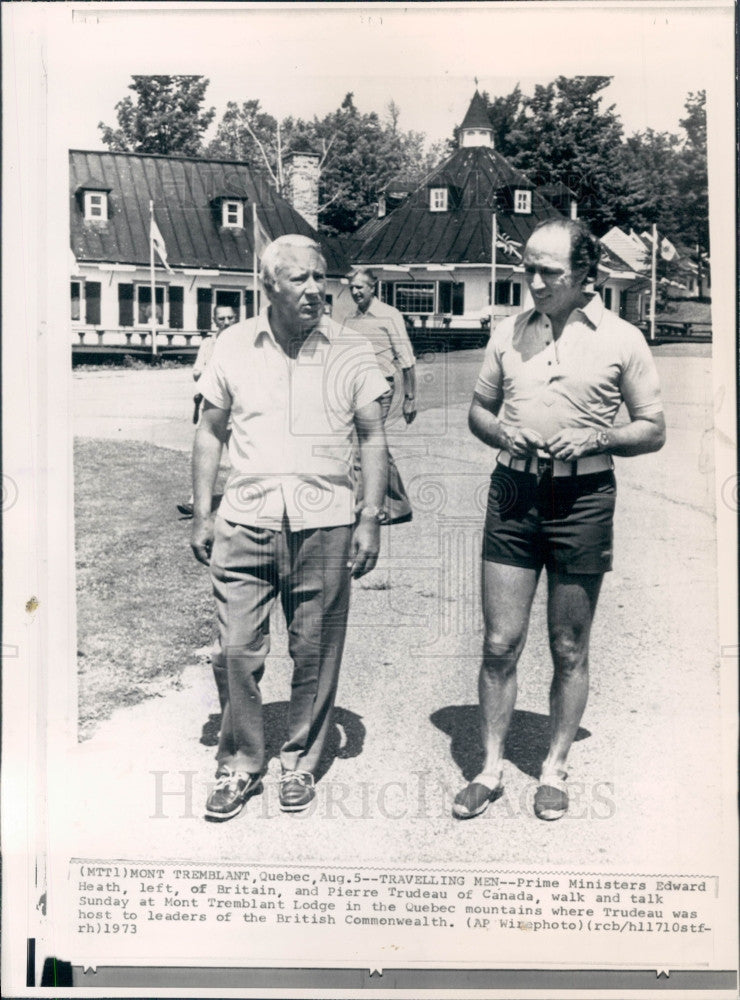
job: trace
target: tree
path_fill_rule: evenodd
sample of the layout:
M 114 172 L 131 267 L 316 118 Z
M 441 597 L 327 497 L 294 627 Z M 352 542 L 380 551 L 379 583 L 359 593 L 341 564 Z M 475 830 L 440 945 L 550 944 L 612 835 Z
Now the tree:
M 679 122 L 686 133 L 682 151 L 678 187 L 681 209 L 681 223 L 679 234 L 686 244 L 696 250 L 696 261 L 699 268 L 700 296 L 702 292 L 702 258 L 709 253 L 709 215 L 708 192 L 706 111 L 706 92 L 702 90 L 688 95 L 685 105 L 686 117 Z
M 601 235 L 615 223 L 617 204 L 621 195 L 620 150 L 622 139 L 622 126 L 613 106 L 601 109 L 601 92 L 611 83 L 611 76 L 578 76 L 571 78 L 561 76 L 547 86 L 537 85 L 533 96 L 524 98 L 520 115 L 515 113 L 513 99 L 509 108 L 513 115 L 514 124 L 506 140 L 514 151 L 511 155 L 514 165 L 526 172 L 536 185 L 562 182 L 574 191 L 579 203 L 579 214 L 590 222 L 597 235 Z
M 266 169 L 277 177 L 277 120 L 262 109 L 259 100 L 252 99 L 243 102 L 240 107 L 236 102 L 229 101 L 214 138 L 208 145 L 206 152 L 209 156 L 248 162 L 256 168 Z
M 98 127 L 102 133 L 103 141 L 111 150 L 146 153 L 197 155 L 202 151 L 202 136 L 215 115 L 215 108 L 204 110 L 203 105 L 209 80 L 201 76 L 170 76 L 134 75 L 129 88 L 136 96 L 135 100 L 128 96 L 115 105 L 118 129 L 99 122 Z
M 620 161 L 621 183 L 622 191 L 616 206 L 616 224 L 626 229 L 645 230 L 656 224 L 660 233 L 674 240 L 680 234 L 682 208 L 678 187 L 681 168 L 681 145 L 678 135 L 648 129 L 628 137 L 622 147 Z
M 230 101 L 207 154 L 248 161 L 257 169 L 264 169 L 278 192 L 285 193 L 283 159 L 287 153 L 294 151 L 312 151 L 320 156 L 319 209 L 319 228 L 334 233 L 351 233 L 373 215 L 380 193 L 390 180 L 399 175 L 421 178 L 441 159 L 440 143 L 429 148 L 424 133 L 401 130 L 399 126 L 401 111 L 394 101 L 389 102 L 383 122 L 375 112 L 363 113 L 355 106 L 353 94 L 348 92 L 337 110 L 310 121 L 288 117 L 279 122 L 262 109 L 258 100 L 246 101 L 240 106 Z

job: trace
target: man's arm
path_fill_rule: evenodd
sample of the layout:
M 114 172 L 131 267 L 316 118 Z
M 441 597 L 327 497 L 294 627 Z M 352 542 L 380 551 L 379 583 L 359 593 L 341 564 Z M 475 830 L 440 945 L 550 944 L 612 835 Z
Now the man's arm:
M 403 409 L 404 419 L 408 425 L 416 418 L 416 389 L 415 366 L 411 365 L 412 366 L 402 369 L 403 387 L 404 394 Z
M 370 571 L 376 565 L 380 544 L 380 525 L 374 512 L 380 509 L 384 501 L 387 479 L 387 447 L 383 427 L 380 404 L 376 400 L 355 411 L 355 426 L 358 434 L 364 490 L 364 500 L 363 509 L 372 508 L 367 514 L 361 513 L 352 539 L 352 576 L 357 578 Z
M 191 546 L 196 559 L 205 565 L 209 565 L 214 529 L 214 518 L 211 510 L 213 491 L 218 470 L 223 442 L 226 440 L 229 411 L 218 408 L 206 400 L 200 422 L 195 437 L 192 462 L 193 480 L 193 518 L 191 534 Z
M 514 458 L 532 457 L 544 443 L 540 435 L 528 428 L 514 428 L 497 419 L 502 401 L 494 404 L 475 393 L 469 411 L 468 424 L 471 432 L 484 443 L 493 448 L 504 449 Z
M 603 453 L 624 457 L 630 457 L 656 451 L 663 447 L 666 439 L 666 431 L 664 415 L 660 412 L 654 415 L 636 417 L 626 424 L 599 431 L 591 429 L 566 429 L 561 431 L 546 442 L 546 448 L 553 457 L 565 461 L 571 461 L 591 455 Z

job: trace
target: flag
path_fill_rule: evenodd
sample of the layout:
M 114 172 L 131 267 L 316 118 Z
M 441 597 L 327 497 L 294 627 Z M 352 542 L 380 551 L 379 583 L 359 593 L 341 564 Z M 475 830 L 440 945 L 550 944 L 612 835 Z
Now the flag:
M 173 273 L 171 268 L 168 263 L 166 246 L 161 233 L 155 221 L 152 212 L 150 220 L 150 236 L 151 244 L 161 260 L 163 265 L 169 273 Z
M 509 256 L 514 256 L 518 259 L 521 259 L 521 253 L 518 247 L 521 247 L 521 243 L 502 233 L 498 233 L 496 237 L 496 247 L 501 249 L 503 253 Z
M 677 252 L 675 246 L 664 236 L 659 245 L 659 252 L 662 259 L 666 261 L 670 261 L 677 257 Z

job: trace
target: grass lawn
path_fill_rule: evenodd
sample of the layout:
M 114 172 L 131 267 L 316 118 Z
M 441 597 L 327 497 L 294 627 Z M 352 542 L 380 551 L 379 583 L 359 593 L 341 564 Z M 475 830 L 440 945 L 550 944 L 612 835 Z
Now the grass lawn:
M 132 704 L 176 686 L 183 666 L 195 662 L 195 651 L 215 639 L 215 615 L 207 570 L 195 561 L 189 546 L 190 521 L 182 520 L 174 505 L 189 496 L 190 458 L 187 454 L 142 443 L 79 439 L 75 448 L 75 502 L 77 574 L 77 604 L 80 736 L 90 737 L 98 721 L 108 717 L 116 707 Z

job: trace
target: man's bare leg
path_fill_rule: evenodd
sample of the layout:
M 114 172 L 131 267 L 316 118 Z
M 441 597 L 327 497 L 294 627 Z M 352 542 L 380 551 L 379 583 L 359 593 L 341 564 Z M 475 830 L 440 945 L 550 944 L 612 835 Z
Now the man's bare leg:
M 484 766 L 479 775 L 456 797 L 452 812 L 459 818 L 469 818 L 483 812 L 500 786 L 504 743 L 511 719 L 517 694 L 516 666 L 525 642 L 531 607 L 538 580 L 538 571 L 483 560 L 482 567 L 482 604 L 485 630 L 482 662 L 479 677 L 479 696 L 481 735 L 484 751 Z
M 599 574 L 563 574 L 548 572 L 548 629 L 554 670 L 550 693 L 550 746 L 548 755 L 542 765 L 540 787 L 535 798 L 535 811 L 539 818 L 548 820 L 559 819 L 567 810 L 568 798 L 565 786 L 567 757 L 574 740 L 586 706 L 589 686 L 589 666 L 588 659 L 590 632 L 603 576 Z
M 538 579 L 538 571 L 492 562 L 484 561 L 482 577 L 482 603 L 485 629 L 483 655 L 479 679 L 479 695 L 481 714 L 481 733 L 485 756 L 482 774 L 493 777 L 500 774 L 505 740 L 513 712 L 517 693 L 516 667 L 525 643 L 531 607 Z

